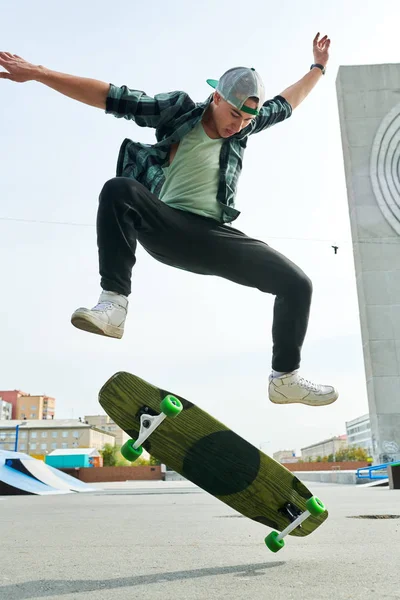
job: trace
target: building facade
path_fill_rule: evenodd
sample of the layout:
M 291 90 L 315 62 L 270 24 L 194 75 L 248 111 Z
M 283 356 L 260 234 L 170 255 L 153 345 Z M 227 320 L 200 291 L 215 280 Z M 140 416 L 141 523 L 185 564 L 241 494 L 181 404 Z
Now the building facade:
M 12 404 L 9 402 L 4 401 L 0 396 L 0 421 L 3 420 L 11 420 L 12 418 Z
M 115 437 L 115 443 L 117 446 L 121 446 L 130 439 L 128 435 L 107 415 L 89 415 L 84 417 L 85 421 L 90 425 L 107 432 L 113 434 Z
M 278 451 L 274 453 L 273 454 L 273 459 L 280 463 L 294 463 L 298 462 L 298 457 L 296 457 L 296 453 L 295 450 L 281 450 L 283 451 Z
M 54 419 L 55 413 L 55 399 L 44 395 L 35 396 L 31 395 L 22 395 L 17 398 L 16 407 L 13 418 L 16 419 Z
M 76 419 L 61 419 L 57 420 L 15 420 L 0 422 L 0 449 L 14 451 L 15 447 L 17 424 L 18 426 L 18 437 L 17 450 L 31 455 L 42 457 L 57 449 L 88 448 L 103 449 L 106 443 L 115 446 L 115 436 L 91 426 Z
M 314 444 L 301 449 L 301 459 L 304 461 L 315 460 L 320 457 L 322 458 L 328 456 L 332 454 L 335 458 L 335 454 L 341 449 L 347 446 L 347 438 L 345 434 L 341 436 L 336 436 L 331 438 Z
M 370 419 L 369 414 L 367 414 L 350 421 L 346 422 L 346 430 L 349 447 L 364 448 L 370 456 L 372 452 L 372 440 Z
M 29 395 L 19 390 L 8 390 L 4 391 L 0 391 L 0 398 L 4 401 L 12 404 L 12 418 L 14 419 L 16 414 L 17 404 L 19 397 Z
M 400 459 L 400 288 L 400 177 L 399 162 L 400 124 L 400 64 L 375 64 L 377 65 L 340 66 L 336 83 L 349 211 L 364 360 L 371 427 L 372 453 L 375 465 Z

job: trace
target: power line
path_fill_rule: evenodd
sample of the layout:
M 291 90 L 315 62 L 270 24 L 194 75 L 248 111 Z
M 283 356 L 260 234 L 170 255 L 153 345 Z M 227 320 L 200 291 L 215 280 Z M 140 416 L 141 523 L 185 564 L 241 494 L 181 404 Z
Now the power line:
M 94 224 L 80 223 L 67 222 L 51 221 L 44 220 L 24 219 L 8 217 L 0 217 L 0 220 L 4 221 L 19 222 L 37 224 L 63 225 L 71 226 L 84 227 L 94 227 Z
M 347 240 L 338 240 L 334 238 L 327 239 L 311 238 L 272 236 L 267 234 L 265 238 L 270 239 L 293 241 L 304 241 L 326 243 L 331 243 L 333 240 L 342 244 L 351 244 L 355 243 L 366 244 L 395 245 L 400 245 L 400 237 L 391 241 L 383 241 L 380 239 L 375 240 L 371 239 Z M 78 227 L 89 227 L 94 228 L 96 224 L 70 222 L 68 221 L 57 221 L 43 220 L 27 219 L 8 217 L 0 217 L 0 221 L 16 222 L 32 224 L 41 224 Z

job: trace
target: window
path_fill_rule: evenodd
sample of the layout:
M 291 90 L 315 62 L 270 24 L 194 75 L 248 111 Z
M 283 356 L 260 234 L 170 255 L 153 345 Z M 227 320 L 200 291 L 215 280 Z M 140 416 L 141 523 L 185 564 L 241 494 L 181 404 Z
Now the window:
M 68 448 L 68 444 L 66 443 L 62 443 L 61 445 L 62 449 L 66 449 Z
M 57 447 L 57 443 L 52 443 L 51 446 L 52 449 L 56 449 Z
M 47 449 L 47 445 L 46 443 L 42 443 L 41 446 L 41 450 L 45 450 Z
M 63 431 L 62 433 L 62 437 L 64 438 L 68 437 L 68 433 L 67 431 Z
M 31 434 L 31 438 L 37 438 L 37 432 L 32 432 Z
M 36 448 L 36 443 L 30 443 L 30 448 L 31 450 L 35 450 Z
M 44 431 L 41 433 L 41 437 L 43 438 L 47 438 L 47 433 L 48 432 Z
M 34 404 L 32 407 L 31 405 L 31 410 L 34 411 L 36 411 L 36 407 L 37 408 Z
M 23 432 L 19 434 L 22 439 L 26 439 L 27 437 L 27 432 Z
M 79 433 L 78 431 L 74 431 L 73 433 L 73 437 L 75 438 L 79 438 Z
M 19 444 L 19 450 L 25 450 L 26 448 L 25 449 L 25 444 Z
M 52 438 L 57 438 L 58 434 L 58 433 L 57 431 L 53 431 L 52 434 Z
M 30 418 L 32 419 L 36 419 L 36 414 L 35 413 L 31 413 Z

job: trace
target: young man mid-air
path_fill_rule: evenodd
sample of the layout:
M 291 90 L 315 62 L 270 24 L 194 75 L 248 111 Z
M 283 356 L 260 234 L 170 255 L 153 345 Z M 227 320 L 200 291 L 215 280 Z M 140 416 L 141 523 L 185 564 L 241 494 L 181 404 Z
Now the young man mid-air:
M 330 404 L 337 399 L 338 393 L 333 387 L 312 383 L 299 375 L 301 350 L 307 329 L 312 292 L 311 281 L 300 268 L 262 241 L 250 238 L 229 224 L 239 215 L 234 202 L 244 151 L 250 136 L 288 118 L 324 75 L 329 56 L 330 39 L 317 35 L 313 42 L 314 62 L 305 76 L 273 99 L 265 101 L 264 84 L 255 69 L 239 67 L 228 70 L 218 81 L 206 80 L 215 90 L 204 103 L 195 103 L 186 93 L 179 91 L 149 97 L 144 92 L 89 79 L 56 72 L 28 62 L 16 55 L 0 51 L 1 78 L 17 82 L 36 80 L 71 98 L 102 109 L 118 118 L 132 119 L 139 127 L 154 127 L 157 141 L 153 146 L 124 140 L 119 154 L 116 178 L 106 182 L 100 194 L 97 222 L 99 258 L 102 291 L 97 305 L 93 309 L 79 308 L 72 314 L 71 323 L 79 329 L 115 338 L 122 338 L 126 319 L 137 241 L 152 256 L 165 264 L 200 274 L 218 276 L 276 296 L 272 332 L 273 342 L 272 371 L 269 378 L 269 397 L 272 402 L 282 404 L 299 402 L 314 406 Z

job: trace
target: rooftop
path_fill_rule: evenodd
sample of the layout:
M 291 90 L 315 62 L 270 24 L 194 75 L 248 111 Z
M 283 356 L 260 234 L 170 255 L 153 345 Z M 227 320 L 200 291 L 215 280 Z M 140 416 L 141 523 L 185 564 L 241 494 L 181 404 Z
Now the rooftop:
M 15 429 L 18 424 L 20 426 L 20 430 L 31 429 L 78 429 L 82 428 L 91 429 L 101 432 L 103 434 L 115 437 L 113 433 L 105 431 L 87 423 L 83 422 L 78 419 L 36 419 L 18 420 L 12 419 L 14 420 L 0 420 L 0 430 Z
M 87 428 L 91 425 L 82 422 L 77 419 L 36 419 L 18 420 L 12 419 L 14 420 L 8 420 L 0 421 L 0 429 L 9 428 L 15 428 L 18 424 L 22 427 L 27 429 L 36 428 L 82 428 L 82 427 Z
M 83 455 L 96 456 L 100 456 L 100 455 L 97 449 L 93 448 L 78 448 L 74 449 L 57 449 L 51 452 L 48 456 L 59 456 L 66 455 L 64 456 L 75 455 Z

